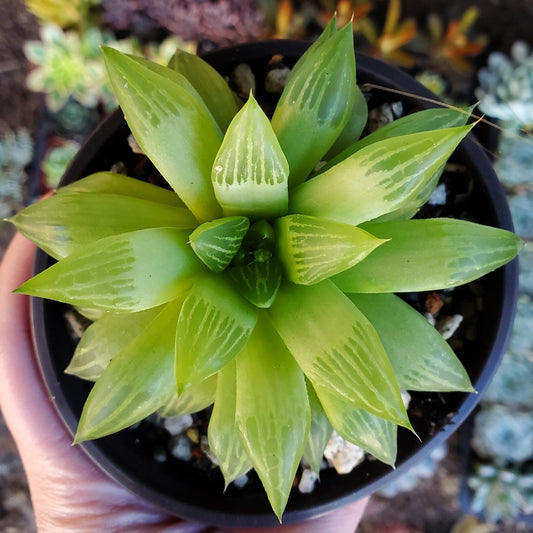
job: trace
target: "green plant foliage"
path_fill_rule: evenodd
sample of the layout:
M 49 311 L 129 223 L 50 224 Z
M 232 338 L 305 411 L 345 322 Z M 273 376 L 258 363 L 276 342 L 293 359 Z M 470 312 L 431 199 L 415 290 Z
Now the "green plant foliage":
M 325 445 L 333 430 L 389 465 L 395 465 L 397 425 L 412 429 L 400 390 L 472 391 L 470 379 L 449 346 L 423 317 L 396 297 L 393 292 L 448 288 L 475 279 L 513 259 L 522 245 L 513 233 L 457 220 L 408 220 L 432 193 L 445 162 L 472 127 L 464 125 L 468 112 L 432 110 L 414 114 L 358 141 L 367 113 L 365 100 L 357 89 L 351 24 L 338 31 L 334 19 L 295 67 L 270 121 L 251 95 L 241 110 L 219 76 L 197 58 L 178 53 L 167 68 L 107 48 L 103 50 L 115 92 L 136 140 L 172 187 L 170 191 L 110 172 L 99 172 L 57 191 L 56 195 L 25 210 L 11 219 L 21 231 L 60 261 L 22 285 L 17 291 L 81 306 L 96 319 L 82 339 L 67 371 L 96 382 L 83 412 L 75 442 L 101 437 L 129 426 L 156 410 L 162 416 L 188 414 L 214 404 L 207 434 L 227 484 L 253 467 L 257 471 L 276 515 L 281 519 L 302 456 L 318 472 Z M 317 163 L 324 158 L 332 161 L 323 172 L 312 174 Z
M 33 142 L 28 132 L 24 130 L 14 132 L 8 132 L 0 138 L 0 218 L 8 217 L 21 207 L 24 195 L 24 186 L 27 176 L 24 168 L 31 162 L 33 155 Z

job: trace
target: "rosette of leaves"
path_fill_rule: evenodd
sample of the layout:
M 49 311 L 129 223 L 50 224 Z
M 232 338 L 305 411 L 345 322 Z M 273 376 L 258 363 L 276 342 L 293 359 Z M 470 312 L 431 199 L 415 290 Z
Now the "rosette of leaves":
M 480 86 L 476 89 L 475 94 L 479 101 L 480 108 L 483 112 L 504 122 L 508 127 L 516 129 L 523 127 L 530 128 L 533 124 L 533 55 L 528 44 L 523 41 L 518 41 L 513 44 L 509 58 L 502 52 L 494 52 L 489 55 L 487 66 L 479 70 L 478 77 Z
M 473 492 L 472 501 L 470 507 L 471 512 L 482 515 L 488 523 L 493 523 L 517 519 L 522 515 L 530 515 L 533 511 L 533 474 L 529 472 L 521 472 L 514 468 L 508 468 L 497 465 L 480 464 L 476 466 L 475 474 L 467 481 Z
M 14 225 L 59 262 L 20 286 L 19 292 L 64 302 L 102 314 L 85 332 L 67 371 L 96 382 L 83 409 L 75 441 L 98 438 L 127 427 L 157 410 L 166 415 L 196 411 L 214 403 L 208 431 L 209 442 L 227 483 L 254 467 L 263 483 L 274 512 L 281 518 L 302 455 L 316 470 L 332 429 L 384 462 L 395 464 L 397 426 L 411 427 L 399 390 L 472 391 L 471 381 L 453 351 L 424 318 L 392 293 L 453 287 L 479 277 L 513 259 L 521 246 L 520 240 L 510 232 L 459 220 L 410 220 L 435 187 L 446 160 L 470 129 L 463 114 L 445 109 L 423 111 L 405 117 L 358 141 L 368 110 L 357 86 L 351 25 L 337 30 L 335 19 L 296 64 L 270 121 L 251 94 L 241 109 L 221 76 L 196 56 L 177 52 L 167 68 L 108 48 L 103 50 L 115 93 L 138 144 L 170 184 L 171 191 L 109 172 L 97 173 L 58 190 L 57 194 L 13 216 Z M 308 177 L 327 153 L 330 161 L 319 174 Z

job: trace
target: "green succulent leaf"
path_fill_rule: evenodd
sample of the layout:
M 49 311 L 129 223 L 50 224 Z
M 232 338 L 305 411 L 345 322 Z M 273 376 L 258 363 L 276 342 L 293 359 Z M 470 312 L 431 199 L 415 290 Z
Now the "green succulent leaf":
M 175 330 L 181 301 L 177 300 L 167 304 L 136 338 L 135 342 L 130 343 L 117 355 L 111 361 L 92 389 L 82 411 L 74 443 L 102 437 L 128 427 L 156 411 L 167 401 L 175 387 L 173 375 Z
M 212 164 L 221 143 L 220 129 L 198 95 L 194 96 L 192 87 L 186 79 L 170 69 L 165 69 L 173 74 L 172 78 L 160 73 L 160 69 L 155 70 L 144 63 L 110 48 L 103 47 L 104 55 L 109 75 L 116 95 L 134 136 L 142 149 L 200 222 L 217 218 L 220 214 L 220 207 L 216 201 L 210 178 Z
M 365 231 L 351 225 L 305 215 L 289 215 L 276 220 L 276 229 L 278 253 L 283 265 L 287 279 L 298 284 L 308 285 L 317 283 L 349 268 L 362 260 L 376 248 L 386 241 L 374 237 Z
M 234 283 L 236 290 L 251 303 L 257 307 L 262 308 L 267 308 L 271 306 L 275 299 L 280 286 L 282 275 L 282 268 L 280 263 L 276 258 L 272 257 L 265 261 L 252 261 L 251 263 L 233 268 L 229 272 L 229 277 Z
M 103 238 L 143 229 L 156 227 L 193 228 L 198 224 L 189 210 L 183 207 L 177 207 L 128 196 L 104 193 L 63 192 L 31 205 L 10 219 L 19 231 L 54 258 L 61 259 L 71 254 L 82 250 L 89 244 Z
M 366 125 L 368 117 L 368 108 L 365 96 L 357 84 L 354 93 L 354 102 L 351 114 L 344 128 L 335 141 L 333 145 L 323 158 L 329 161 L 347 148 L 353 145 L 358 140 Z M 341 160 L 352 154 L 346 154 Z
M 121 351 L 130 343 L 134 341 L 146 325 L 161 312 L 161 307 L 157 307 L 136 313 L 118 314 L 105 314 L 87 328 L 76 348 L 73 356 L 65 372 L 90 381 L 96 381 L 101 375 L 113 357 Z
M 288 205 L 288 178 L 289 168 L 285 157 L 269 121 L 251 93 L 249 99 L 230 124 L 223 142 L 217 155 L 212 170 L 212 180 L 216 196 L 226 215 L 248 215 L 254 218 L 267 218 L 286 214 Z
M 512 232 L 464 221 L 451 219 L 418 219 L 412 220 L 365 224 L 364 229 L 379 238 L 391 239 L 376 250 L 363 261 L 346 271 L 331 278 L 343 292 L 381 293 L 426 291 L 454 287 L 474 280 L 496 269 L 514 258 L 523 246 L 523 242 Z
M 184 204 L 174 191 L 170 190 L 133 178 L 120 174 L 112 172 L 97 172 L 63 187 L 59 187 L 56 191 L 56 194 L 79 192 L 88 193 L 104 193 L 124 196 L 142 199 L 157 203 L 183 208 Z
M 450 391 L 475 392 L 463 366 L 449 345 L 438 332 L 423 316 L 402 300 L 393 294 L 348 294 L 350 298 L 370 321 L 376 329 L 384 346 L 395 373 L 400 388 L 404 390 L 445 392 Z
M 288 283 L 282 284 L 275 302 L 269 311 L 276 329 L 309 380 L 312 384 L 342 397 L 352 405 L 409 428 L 410 426 L 392 368 L 377 334 L 371 324 L 349 299 L 327 279 L 319 284 L 305 287 Z
M 198 274 L 206 270 L 187 243 L 188 231 L 169 228 L 154 228 L 105 238 L 91 244 L 55 264 L 21 285 L 16 292 L 52 299 L 78 306 L 117 312 L 136 312 L 163 304 L 176 298 L 190 287 Z
M 236 364 L 233 360 L 218 373 L 215 404 L 211 416 L 208 428 L 208 435 L 209 447 L 216 457 L 225 480 L 226 488 L 234 480 L 248 472 L 253 466 L 243 445 L 236 421 Z
M 248 218 L 243 216 L 236 216 L 232 217 L 226 217 L 203 223 L 194 230 L 190 236 L 190 242 L 192 247 L 196 254 L 209 269 L 214 272 L 221 272 L 228 266 L 240 247 L 243 239 L 249 228 L 250 224 Z
M 401 208 L 411 201 L 442 166 L 460 142 L 470 130 L 472 126 L 465 126 L 395 137 L 374 143 L 360 150 L 347 159 L 300 186 L 293 195 L 289 212 L 312 215 L 355 225 L 373 219 Z
M 311 412 L 311 421 L 310 428 L 303 457 L 315 473 L 319 475 L 325 449 L 330 438 L 333 430 L 332 426 L 313 387 L 309 381 L 306 381 L 308 396 Z
M 330 148 L 343 130 L 351 114 L 356 91 L 355 62 L 352 27 L 350 23 L 332 35 L 335 28 L 333 25 L 300 59 L 290 75 L 272 118 L 272 126 L 288 161 L 290 170 L 289 182 L 291 188 L 301 183 Z
M 203 276 L 196 281 L 185 300 L 179 317 L 176 335 L 176 359 L 175 363 L 176 379 L 179 395 L 189 384 L 197 384 L 222 369 L 246 344 L 256 323 L 257 315 L 254 309 L 226 282 L 219 276 Z
M 238 111 L 238 107 L 234 95 L 223 77 L 212 67 L 205 61 L 197 56 L 178 49 L 169 62 L 168 67 L 182 74 L 192 85 L 197 91 L 217 122 L 222 131 L 225 131 L 233 118 Z
M 165 418 L 195 413 L 200 411 L 212 405 L 215 399 L 217 384 L 217 376 L 211 376 L 200 383 L 189 386 L 183 393 L 178 396 L 176 388 L 174 389 L 172 395 L 162 407 L 157 411 L 160 416 Z
M 397 452 L 397 424 L 379 417 L 364 410 L 356 408 L 344 398 L 317 386 L 316 392 L 333 427 L 342 438 L 358 446 L 384 463 L 394 466 Z
M 262 314 L 253 332 L 249 342 L 236 359 L 237 376 L 236 421 L 247 453 L 266 490 L 271 506 L 280 520 L 288 498 L 297 468 L 303 454 L 310 423 L 310 411 L 304 377 L 300 369 L 270 323 L 268 317 Z
M 356 142 L 347 147 L 341 152 L 330 160 L 318 171 L 321 173 L 350 157 L 358 151 L 372 144 L 389 138 L 440 129 L 444 129 L 464 126 L 470 116 L 474 106 L 464 110 L 444 107 L 438 108 L 433 108 L 412 113 L 397 119 L 383 126 Z

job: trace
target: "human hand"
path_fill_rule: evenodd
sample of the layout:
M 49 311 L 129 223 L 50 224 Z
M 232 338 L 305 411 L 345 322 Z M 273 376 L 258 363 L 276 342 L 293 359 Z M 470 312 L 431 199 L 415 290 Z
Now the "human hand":
M 10 292 L 31 276 L 35 246 L 20 235 L 15 235 L 0 267 L 0 408 L 18 447 L 27 475 L 38 528 L 44 532 L 113 532 L 221 533 L 225 531 L 196 523 L 190 523 L 169 515 L 137 497 L 101 472 L 85 455 L 81 449 L 71 445 L 72 439 L 57 414 L 49 398 L 37 367 L 30 332 L 29 297 Z M 250 531 L 289 533 L 344 533 L 354 533 L 367 503 L 366 498 L 309 522 L 272 529 L 250 530 L 234 530 L 243 533 Z

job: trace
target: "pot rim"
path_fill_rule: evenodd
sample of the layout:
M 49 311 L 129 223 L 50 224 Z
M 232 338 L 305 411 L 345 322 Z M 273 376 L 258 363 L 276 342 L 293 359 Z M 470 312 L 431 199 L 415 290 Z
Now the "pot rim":
M 500 269 L 502 307 L 492 346 L 485 365 L 474 384 L 478 394 L 464 394 L 458 410 L 441 430 L 402 461 L 394 471 L 384 466 L 381 475 L 357 489 L 319 501 L 311 495 L 305 495 L 311 505 L 291 505 L 292 493 L 283 518 L 283 524 L 295 523 L 322 515 L 372 493 L 397 478 L 443 443 L 464 422 L 475 407 L 496 371 L 510 336 L 516 306 L 518 289 L 518 264 L 516 259 Z M 138 473 L 125 472 L 110 456 L 104 442 L 111 437 L 82 443 L 81 447 L 92 460 L 112 478 L 138 495 L 171 513 L 187 519 L 218 526 L 246 527 L 279 525 L 268 504 L 264 511 L 236 512 L 223 507 L 207 508 L 202 505 L 179 501 L 155 487 L 139 484 Z M 74 434 L 78 419 L 62 386 L 62 377 L 54 367 L 53 355 L 49 352 L 45 313 L 45 300 L 32 298 L 31 310 L 34 345 L 43 379 L 60 417 L 70 432 Z M 490 200 L 494 224 L 511 231 L 514 227 L 503 190 L 488 158 L 470 135 L 460 146 L 465 162 L 476 167 L 484 179 L 485 192 Z M 234 65 L 237 57 L 241 63 L 258 56 L 269 57 L 279 52 L 289 56 L 300 56 L 311 43 L 291 40 L 271 40 L 237 45 L 212 52 L 203 57 L 211 63 L 224 66 Z M 406 91 L 434 99 L 435 95 L 399 69 L 362 54 L 356 54 L 357 72 L 371 73 L 376 85 L 403 87 Z M 69 167 L 61 183 L 82 175 L 87 161 L 94 157 L 108 137 L 107 129 L 117 130 L 124 126 L 124 117 L 118 108 L 95 129 Z M 39 249 L 35 261 L 35 274 L 48 266 L 50 258 Z M 435 107 L 425 102 L 421 102 L 420 108 Z

